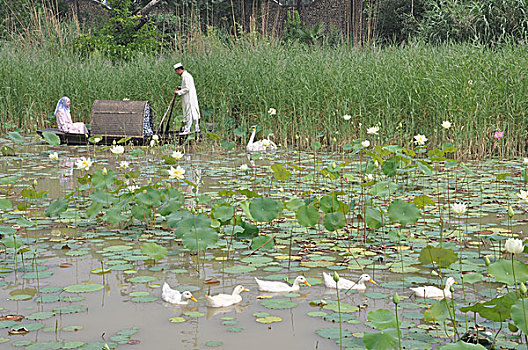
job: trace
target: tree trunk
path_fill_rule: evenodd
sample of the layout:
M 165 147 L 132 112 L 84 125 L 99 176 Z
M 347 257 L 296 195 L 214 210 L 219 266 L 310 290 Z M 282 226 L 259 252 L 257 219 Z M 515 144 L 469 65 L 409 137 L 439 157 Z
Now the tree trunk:
M 136 31 L 140 29 L 148 22 L 148 18 L 147 16 L 151 11 L 161 0 L 152 0 L 136 14 L 141 15 L 141 18 L 138 24 L 135 28 Z

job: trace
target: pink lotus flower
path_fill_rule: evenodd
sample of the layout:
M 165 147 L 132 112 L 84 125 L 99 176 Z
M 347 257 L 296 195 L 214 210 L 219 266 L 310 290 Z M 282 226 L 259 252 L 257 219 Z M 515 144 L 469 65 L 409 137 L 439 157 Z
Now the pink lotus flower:
M 493 136 L 493 138 L 498 139 L 496 140 L 501 140 L 504 136 L 504 132 L 502 131 L 496 131 Z

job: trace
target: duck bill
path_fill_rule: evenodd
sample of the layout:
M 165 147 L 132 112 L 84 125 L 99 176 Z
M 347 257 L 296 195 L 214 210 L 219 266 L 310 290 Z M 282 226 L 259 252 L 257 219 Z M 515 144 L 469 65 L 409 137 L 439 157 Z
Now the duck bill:
M 369 282 L 373 284 L 378 284 L 371 278 L 370 277 Z
M 306 286 L 311 287 L 311 284 L 308 283 L 308 281 L 305 281 L 304 283 Z
M 195 302 L 198 302 L 196 298 L 193 296 L 189 299 Z
M 459 283 L 455 281 L 454 280 L 454 284 L 457 284 L 458 286 Z
M 246 288 L 244 288 L 243 291 L 245 292 L 249 292 L 250 290 Z

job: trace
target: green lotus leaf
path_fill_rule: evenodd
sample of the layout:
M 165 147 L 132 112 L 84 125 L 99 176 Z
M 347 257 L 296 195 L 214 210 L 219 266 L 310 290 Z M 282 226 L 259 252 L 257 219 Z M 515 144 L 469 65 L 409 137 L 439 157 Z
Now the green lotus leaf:
M 281 204 L 279 202 L 267 197 L 261 197 L 257 198 L 252 198 L 249 205 L 249 209 L 254 220 L 261 222 L 270 222 L 277 218 L 282 208 Z
M 48 144 L 52 146 L 59 146 L 60 144 L 60 137 L 54 133 L 46 131 L 43 131 L 42 134 L 43 137 Z
M 319 219 L 319 213 L 317 209 L 312 206 L 311 206 L 302 205 L 297 208 L 296 214 L 296 218 L 298 222 L 301 226 L 308 227 L 312 227 L 316 225 Z
M 340 339 L 340 329 L 338 328 L 323 328 L 315 331 L 315 333 L 324 338 L 331 339 Z M 343 338 L 352 336 L 352 332 L 346 329 L 343 329 L 341 333 Z
M 453 250 L 440 247 L 435 247 L 428 245 L 420 251 L 419 261 L 424 265 L 432 264 L 435 263 L 438 267 L 443 268 L 449 267 L 450 265 L 458 260 L 458 256 Z
M 71 285 L 64 288 L 64 291 L 72 293 L 86 293 L 98 291 L 104 288 L 104 286 L 100 284 L 78 284 L 74 285 Z
M 152 259 L 156 261 L 158 261 L 164 259 L 168 254 L 167 248 L 156 243 L 150 242 L 146 242 L 141 245 L 141 253 L 148 256 Z
M 458 343 L 444 345 L 438 348 L 440 350 L 484 350 L 487 348 L 479 344 L 472 344 L 461 341 L 456 342 Z
M 367 332 L 364 334 L 363 341 L 366 349 L 371 350 L 390 350 L 397 349 L 399 344 L 398 335 L 398 330 L 394 329 L 388 329 L 383 331 L 377 332 Z
M 341 212 L 337 212 L 333 213 L 329 213 L 325 215 L 323 222 L 324 226 L 327 230 L 332 232 L 341 229 L 345 226 L 346 222 L 344 214 Z
M 264 299 L 261 303 L 261 305 L 267 308 L 274 309 L 287 309 L 296 307 L 298 304 L 288 299 L 280 298 L 272 298 L 270 299 Z
M 487 269 L 488 273 L 491 275 L 499 282 L 505 283 L 509 285 L 514 285 L 515 282 L 520 283 L 520 282 L 524 283 L 528 282 L 528 266 L 521 262 L 514 260 L 512 265 L 512 260 L 507 260 L 501 259 L 489 265 Z M 513 269 L 515 269 L 515 280 L 514 278 Z
M 392 222 L 396 222 L 403 226 L 405 226 L 409 224 L 413 224 L 417 222 L 421 215 L 418 208 L 413 204 L 404 201 L 399 199 L 395 199 L 390 203 L 388 210 L 389 217 Z
M 372 311 L 368 313 L 367 318 L 373 324 L 376 329 L 381 330 L 389 328 L 397 328 L 398 324 L 397 319 L 394 313 L 386 309 L 377 309 L 379 310 Z

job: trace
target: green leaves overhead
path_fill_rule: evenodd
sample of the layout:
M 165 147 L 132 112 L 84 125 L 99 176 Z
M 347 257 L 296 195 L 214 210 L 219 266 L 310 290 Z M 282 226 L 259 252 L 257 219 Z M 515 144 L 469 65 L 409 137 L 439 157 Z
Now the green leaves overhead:
M 417 222 L 421 215 L 418 208 L 413 204 L 404 201 L 399 199 L 395 199 L 390 203 L 388 210 L 388 214 L 391 221 L 398 223 L 403 226 L 405 226 L 409 224 L 413 224 Z
M 258 198 L 252 198 L 249 205 L 249 210 L 254 220 L 261 222 L 270 222 L 277 218 L 279 214 L 282 209 L 282 204 L 277 201 L 267 197 L 260 197 Z

